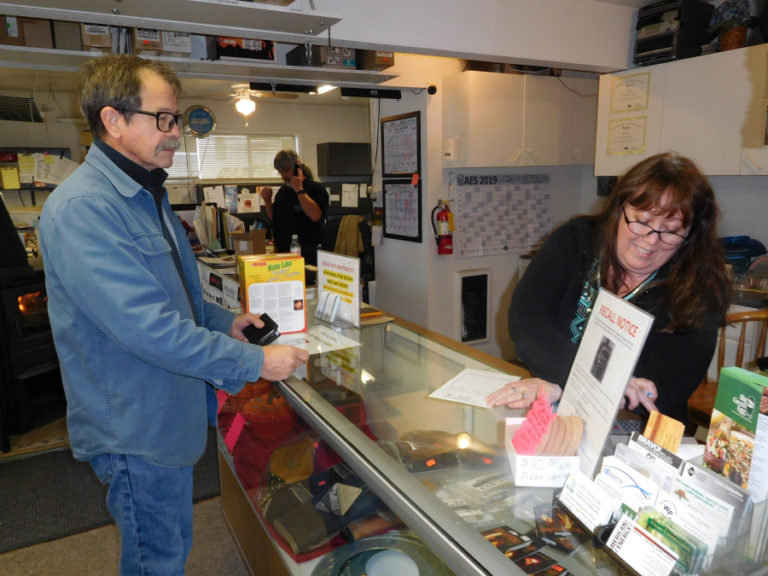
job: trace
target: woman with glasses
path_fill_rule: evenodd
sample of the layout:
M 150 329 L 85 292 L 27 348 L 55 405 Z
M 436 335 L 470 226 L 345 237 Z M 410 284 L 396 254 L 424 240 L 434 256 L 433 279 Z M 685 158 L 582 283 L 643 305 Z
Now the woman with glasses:
M 544 390 L 552 401 L 559 400 L 599 288 L 607 289 L 656 317 L 626 392 L 627 407 L 645 417 L 653 409 L 686 423 L 688 418 L 687 400 L 705 377 L 716 345 L 718 327 L 723 325 L 730 300 L 730 281 L 716 228 L 720 213 L 711 185 L 691 160 L 674 153 L 663 153 L 640 162 L 620 178 L 600 213 L 577 217 L 555 230 L 536 254 L 516 288 L 509 311 L 509 329 L 518 354 L 534 377 L 511 383 L 487 397 L 488 404 L 523 408 L 529 406 L 539 390 Z

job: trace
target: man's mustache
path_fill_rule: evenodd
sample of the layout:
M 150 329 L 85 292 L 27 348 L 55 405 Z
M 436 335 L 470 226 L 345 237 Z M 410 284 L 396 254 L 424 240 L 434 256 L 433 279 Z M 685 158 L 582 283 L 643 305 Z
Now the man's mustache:
M 180 147 L 181 143 L 177 139 L 172 139 L 161 142 L 158 146 L 156 150 L 158 152 L 169 150 L 175 151 Z

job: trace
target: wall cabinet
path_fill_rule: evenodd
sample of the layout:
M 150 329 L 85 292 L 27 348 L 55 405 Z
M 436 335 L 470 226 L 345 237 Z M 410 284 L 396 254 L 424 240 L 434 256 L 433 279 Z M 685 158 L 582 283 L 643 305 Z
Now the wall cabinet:
M 594 125 L 597 102 L 596 94 L 597 82 L 594 78 L 570 77 L 564 78 L 469 71 L 443 79 L 443 109 L 444 167 L 530 166 L 537 165 L 575 165 L 592 163 L 594 146 Z
M 768 174 L 768 151 L 763 145 L 765 118 L 765 84 L 768 47 L 761 45 L 744 49 L 734 50 L 605 75 L 600 78 L 595 163 L 595 175 L 616 175 L 622 173 L 638 162 L 656 153 L 673 150 L 691 158 L 709 175 Z

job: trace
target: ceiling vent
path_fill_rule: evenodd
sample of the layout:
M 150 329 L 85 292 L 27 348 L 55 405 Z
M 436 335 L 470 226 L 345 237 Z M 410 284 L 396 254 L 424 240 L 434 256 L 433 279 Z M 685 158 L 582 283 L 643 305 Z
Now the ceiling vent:
M 18 121 L 27 122 L 35 122 L 42 123 L 43 119 L 33 97 L 20 97 L 0 95 L 0 120 Z

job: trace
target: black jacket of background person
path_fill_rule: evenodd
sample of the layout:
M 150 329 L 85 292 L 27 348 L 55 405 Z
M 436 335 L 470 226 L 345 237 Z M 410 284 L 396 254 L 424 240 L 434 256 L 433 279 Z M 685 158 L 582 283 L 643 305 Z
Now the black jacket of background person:
M 514 342 L 517 353 L 534 376 L 564 386 L 579 346 L 571 341 L 570 328 L 586 276 L 594 260 L 595 222 L 585 216 L 573 219 L 554 231 L 531 261 L 514 291 L 508 317 L 510 335 Z M 661 303 L 665 288 L 661 286 L 652 286 L 632 298 L 632 304 L 654 315 L 655 319 L 634 372 L 635 377 L 646 378 L 654 382 L 658 391 L 657 407 L 664 414 L 686 423 L 688 419 L 688 399 L 705 377 L 714 352 L 717 339 L 718 323 L 714 313 L 705 315 L 703 330 L 683 333 L 660 333 L 669 323 L 668 313 Z M 669 261 L 658 272 L 656 280 L 665 279 L 668 273 Z M 647 418 L 647 411 L 641 406 L 634 411 Z
M 317 261 L 316 256 L 317 245 L 322 242 L 322 232 L 329 204 L 329 196 L 324 186 L 308 178 L 303 181 L 303 188 L 311 199 L 315 201 L 322 211 L 322 218 L 317 222 L 313 222 L 302 210 L 297 194 L 290 186 L 284 185 L 279 188 L 273 203 L 273 210 L 272 229 L 276 252 L 285 253 L 290 252 L 291 238 L 293 234 L 298 234 L 302 253 L 306 263 L 315 265 Z

